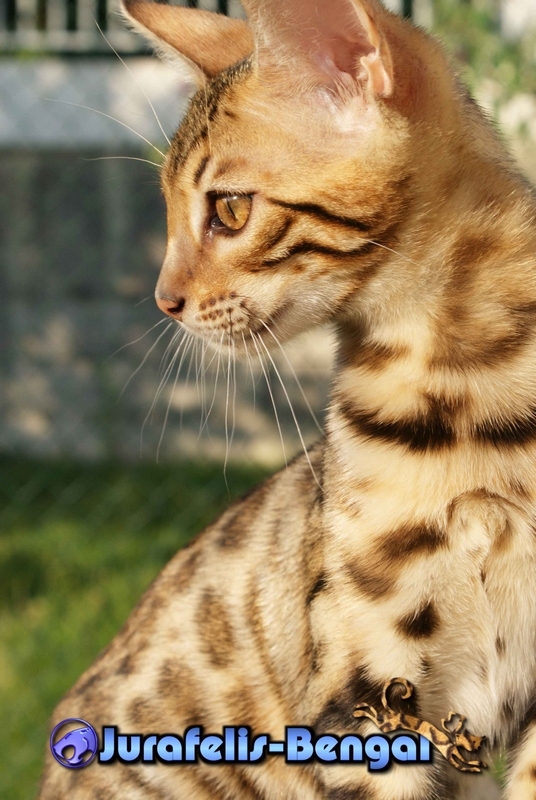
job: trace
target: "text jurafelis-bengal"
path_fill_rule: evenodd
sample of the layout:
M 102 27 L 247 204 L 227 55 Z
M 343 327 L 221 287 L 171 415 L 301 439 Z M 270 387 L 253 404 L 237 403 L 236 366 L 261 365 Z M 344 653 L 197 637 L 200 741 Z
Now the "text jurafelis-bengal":
M 485 118 L 460 83 L 437 42 L 371 0 L 244 0 L 248 23 L 186 8 L 128 0 L 125 11 L 133 24 L 180 64 L 198 89 L 166 156 L 162 180 L 168 211 L 168 245 L 156 295 L 159 306 L 189 331 L 241 356 L 330 320 L 338 331 L 338 364 L 323 441 L 308 452 L 315 478 L 304 455 L 234 505 L 163 570 L 117 637 L 57 707 L 53 722 L 74 716 L 127 731 L 181 731 L 194 723 L 211 732 L 237 723 L 281 738 L 286 725 L 310 725 L 317 733 L 372 733 L 372 720 L 352 716 L 356 705 L 379 708 L 384 682 L 401 675 L 416 688 L 402 710 L 435 726 L 453 709 L 466 717 L 472 731 L 486 736 L 491 750 L 516 743 L 505 798 L 525 800 L 536 797 L 536 199 Z M 94 766 L 84 770 L 64 770 L 49 758 L 41 790 L 42 799 L 179 798 L 183 800 L 492 800 L 500 794 L 489 775 L 462 775 L 440 757 L 430 766 L 397 766 L 382 774 L 368 774 L 361 766 L 289 765 L 272 758 L 256 766 Z

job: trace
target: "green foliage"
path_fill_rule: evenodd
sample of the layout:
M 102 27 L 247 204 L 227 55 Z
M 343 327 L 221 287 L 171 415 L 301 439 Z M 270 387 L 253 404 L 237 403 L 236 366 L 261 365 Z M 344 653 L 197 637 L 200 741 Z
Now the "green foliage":
M 265 474 L 261 469 L 232 466 L 227 469 L 228 492 L 220 464 L 190 463 L 171 466 L 140 466 L 48 464 L 3 458 L 0 462 L 0 537 L 0 701 L 2 769 L 0 773 L 0 799 L 25 800 L 34 796 L 49 732 L 48 719 L 56 703 L 116 633 L 144 591 L 173 553 L 220 513 L 233 498 L 257 483 Z
M 519 41 L 508 41 L 503 38 L 500 31 L 498 13 L 492 1 L 482 2 L 455 2 L 451 0 L 433 0 L 434 14 L 434 33 L 439 36 L 458 61 L 465 65 L 464 76 L 474 92 L 483 79 L 492 79 L 499 85 L 502 95 L 499 99 L 502 103 L 518 92 L 535 93 L 536 39 L 533 34 L 529 34 Z

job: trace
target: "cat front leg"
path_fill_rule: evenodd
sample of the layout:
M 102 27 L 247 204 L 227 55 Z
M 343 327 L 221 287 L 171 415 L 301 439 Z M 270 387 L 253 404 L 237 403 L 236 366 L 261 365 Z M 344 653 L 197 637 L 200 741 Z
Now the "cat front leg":
M 370 718 L 383 734 L 398 731 L 407 731 L 427 739 L 450 764 L 462 772 L 480 773 L 488 765 L 476 757 L 484 741 L 484 737 L 474 736 L 465 729 L 465 717 L 454 712 L 450 713 L 447 719 L 442 720 L 441 729 L 422 718 L 391 708 L 390 703 L 390 693 L 393 688 L 403 687 L 402 700 L 408 700 L 413 694 L 414 690 L 412 684 L 404 678 L 394 678 L 385 683 L 382 694 L 382 709 L 377 709 L 367 704 L 358 704 L 353 714 L 354 718 Z
M 327 704 L 312 726 L 317 731 L 328 730 L 358 735 L 366 740 L 371 736 L 408 731 L 412 736 L 419 735 L 425 725 L 423 721 L 430 709 L 420 710 L 411 685 L 406 679 L 396 678 L 385 683 L 365 677 L 365 673 L 358 669 L 343 688 Z M 324 786 L 323 799 L 328 800 L 420 800 L 457 800 L 461 799 L 457 771 L 438 753 L 433 752 L 432 762 L 410 765 L 390 762 L 380 763 L 371 758 L 369 771 L 364 765 L 322 766 L 319 770 L 319 776 Z M 476 795 L 470 800 L 498 800 L 499 795 L 487 794 L 483 791 L 481 795 Z M 349 706 L 354 696 L 361 702 L 353 705 L 352 722 L 349 718 Z M 452 744 L 447 735 L 436 728 L 437 735 Z

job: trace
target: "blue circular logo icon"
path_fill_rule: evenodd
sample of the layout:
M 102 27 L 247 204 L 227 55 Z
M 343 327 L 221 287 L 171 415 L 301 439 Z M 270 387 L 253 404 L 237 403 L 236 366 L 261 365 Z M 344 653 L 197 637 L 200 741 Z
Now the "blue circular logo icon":
M 97 734 L 93 727 L 83 719 L 77 718 L 70 718 L 62 721 L 54 728 L 50 737 L 50 747 L 52 754 L 58 763 L 65 767 L 72 768 L 79 768 L 88 766 L 93 760 L 97 752 L 98 744 Z M 65 728 L 69 729 L 61 737 L 61 731 Z M 73 723 L 79 723 L 79 726 L 73 726 Z

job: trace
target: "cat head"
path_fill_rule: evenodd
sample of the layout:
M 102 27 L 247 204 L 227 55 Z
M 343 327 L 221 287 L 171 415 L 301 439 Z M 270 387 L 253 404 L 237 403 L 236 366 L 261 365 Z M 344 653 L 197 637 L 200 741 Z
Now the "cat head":
M 313 325 L 357 314 L 385 268 L 402 246 L 419 190 L 416 166 L 430 173 L 436 156 L 439 130 L 451 130 L 456 123 L 455 81 L 436 42 L 373 0 L 244 0 L 248 22 L 199 10 L 135 0 L 124 0 L 124 12 L 134 27 L 146 35 L 164 55 L 179 63 L 184 77 L 196 88 L 190 106 L 171 144 L 161 175 L 167 207 L 168 243 L 155 297 L 160 308 L 202 339 L 237 352 L 250 348 L 252 332 L 270 343 L 270 330 L 282 341 Z M 396 266 L 401 280 L 410 258 Z M 448 159 L 443 157 L 443 172 L 448 172 Z

